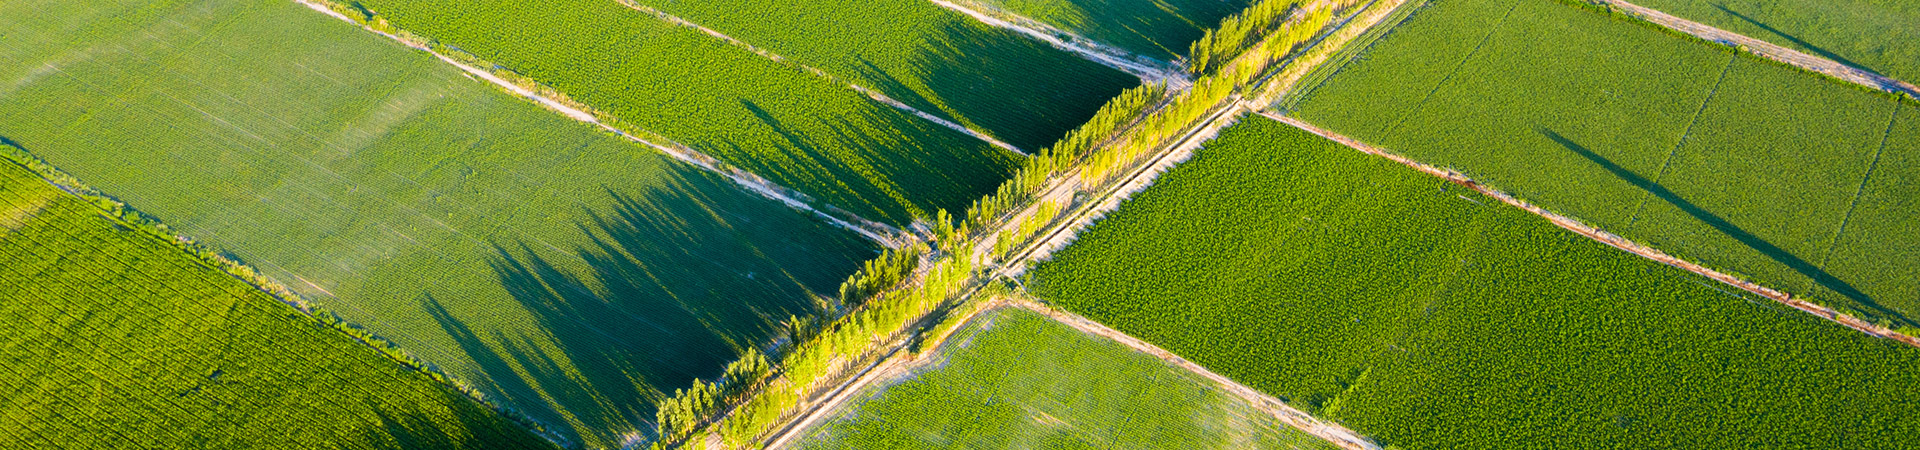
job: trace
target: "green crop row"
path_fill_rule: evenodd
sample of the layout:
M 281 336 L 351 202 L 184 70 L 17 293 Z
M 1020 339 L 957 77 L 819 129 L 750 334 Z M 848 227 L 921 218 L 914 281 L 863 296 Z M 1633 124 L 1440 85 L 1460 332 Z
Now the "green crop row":
M 930 356 L 929 365 L 904 379 L 865 388 L 828 419 L 806 431 L 797 449 L 1021 448 L 1333 449 L 1333 445 L 1279 422 L 1246 402 L 1214 389 L 1207 380 L 1109 340 L 1086 334 L 1023 308 L 986 312 L 950 337 L 948 346 Z
M 1632 3 L 1820 57 L 1873 71 L 1912 83 L 1920 81 L 1920 28 L 1912 25 L 1920 22 L 1920 3 L 1884 0 L 1738 0 L 1714 2 L 1675 0 L 1639 0 Z
M 553 448 L 551 444 L 423 372 L 402 365 L 250 285 L 199 260 L 169 242 L 136 230 L 86 199 L 62 192 L 21 165 L 0 159 L 0 295 L 0 372 L 0 439 L 23 448 L 123 448 L 129 445 L 171 448 Z
M 1920 330 L 1920 255 L 1904 225 L 1919 207 L 1904 199 L 1920 196 L 1920 189 L 1908 181 L 1920 170 L 1905 158 L 1920 137 L 1912 122 L 1920 107 L 1710 43 L 1679 37 L 1598 11 L 1560 3 L 1493 0 L 1437 0 L 1392 32 L 1308 97 L 1294 111 L 1303 119 L 1425 162 L 1450 167 L 1555 210 L 1670 253 L 1897 328 Z
M 1920 392 L 1908 387 L 1919 381 L 1920 350 L 1870 336 L 1665 265 L 1605 245 L 1445 181 L 1269 120 L 1254 118 L 1235 126 L 1031 273 L 1029 284 L 1040 296 L 1385 443 L 1405 448 L 1511 448 L 1514 442 L 1545 448 L 1896 448 L 1920 437 Z

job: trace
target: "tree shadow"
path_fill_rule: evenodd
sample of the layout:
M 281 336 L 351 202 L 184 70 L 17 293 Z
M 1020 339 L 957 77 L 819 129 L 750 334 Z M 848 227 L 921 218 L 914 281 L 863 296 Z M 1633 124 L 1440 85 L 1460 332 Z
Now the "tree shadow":
M 1206 30 L 1217 27 L 1221 20 L 1250 6 L 1251 0 L 1073 0 L 1067 5 L 1086 21 L 1079 24 L 1053 24 L 1062 28 L 1075 29 L 1084 36 L 1140 54 L 1169 61 L 1183 57 L 1191 44 L 1203 36 Z
M 1722 3 L 1716 3 L 1712 5 L 1725 13 L 1787 40 L 1802 48 L 1810 50 L 1825 58 L 1838 62 L 1845 65 L 1863 70 L 1871 70 L 1866 67 L 1804 40 L 1743 14 L 1737 12 L 1727 7 Z
M 382 408 L 368 408 L 377 420 L 377 426 L 366 430 L 355 441 L 360 447 L 387 450 L 456 449 L 556 449 L 551 443 L 516 428 L 491 411 L 449 390 L 444 389 L 449 399 L 442 404 L 453 405 L 455 423 L 448 425 L 412 412 L 390 412 Z M 508 427 L 504 433 L 501 427 Z
M 1618 178 L 1681 210 L 1686 214 L 1772 260 L 1810 278 L 1819 285 L 1843 296 L 1871 312 L 1875 317 L 1888 319 L 1902 325 L 1915 326 L 1914 322 L 1905 316 L 1880 304 L 1870 296 L 1812 263 L 1759 237 L 1698 205 L 1691 202 L 1665 187 L 1625 168 L 1550 129 L 1540 128 L 1538 132 L 1570 151 L 1596 164 Z
M 1048 146 L 1091 117 L 1109 99 L 1141 83 L 1139 79 L 1010 31 L 991 28 L 964 19 L 944 22 L 921 43 L 908 67 L 884 68 L 863 59 L 855 68 L 861 78 L 876 84 L 871 87 L 910 106 L 932 114 L 961 119 L 1014 146 L 1032 152 Z M 922 83 L 925 89 L 912 89 L 912 80 Z
M 478 380 L 504 404 L 525 412 L 564 434 L 624 435 L 630 438 L 651 438 L 656 401 L 696 379 L 714 378 L 743 350 L 770 342 L 782 318 L 813 313 L 815 293 L 828 293 L 867 256 L 878 250 L 870 243 L 732 186 L 728 181 L 705 173 L 681 172 L 662 188 L 632 193 L 606 190 L 609 208 L 585 210 L 573 226 L 587 238 L 577 247 L 566 251 L 528 242 L 494 243 L 487 263 L 505 292 L 532 317 L 534 337 L 500 331 L 478 332 L 431 293 L 422 296 L 422 307 L 475 363 L 484 376 Z M 775 214 L 753 214 L 774 207 Z
M 1016 157 L 972 138 L 892 108 L 876 106 L 854 117 L 809 117 L 806 111 L 771 111 L 749 99 L 738 100 L 761 124 L 780 136 L 779 148 L 782 158 L 755 158 L 743 168 L 771 179 L 803 181 L 798 187 L 818 196 L 828 204 L 854 212 L 866 218 L 902 226 L 939 209 L 962 210 L 974 199 L 990 192 L 1011 175 L 1017 163 Z M 807 134 L 780 117 L 805 117 L 816 122 L 810 128 L 823 129 Z M 746 151 L 739 142 L 726 141 L 721 144 L 735 152 Z

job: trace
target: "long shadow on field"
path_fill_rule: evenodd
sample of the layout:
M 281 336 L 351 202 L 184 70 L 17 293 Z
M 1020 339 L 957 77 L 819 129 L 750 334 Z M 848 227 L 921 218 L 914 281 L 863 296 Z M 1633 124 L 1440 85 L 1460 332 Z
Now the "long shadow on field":
M 1032 152 L 1048 146 L 1091 117 L 1101 105 L 1124 90 L 1139 85 L 1138 79 L 1119 71 L 1086 60 L 1009 31 L 990 28 L 969 20 L 947 21 L 932 37 L 923 41 L 912 62 L 911 75 L 903 76 L 862 59 L 859 76 L 877 85 L 871 87 L 920 110 L 939 115 L 958 116 L 957 122 L 970 123 L 1013 146 Z M 916 92 L 907 81 L 915 78 L 924 83 L 927 92 Z
M 443 449 L 554 449 L 552 445 L 543 439 L 519 429 L 518 425 L 508 422 L 494 412 L 476 404 L 457 393 L 447 390 L 443 403 L 455 410 L 454 422 L 449 424 L 408 412 L 389 413 L 385 408 L 375 407 L 368 408 L 378 419 L 380 426 L 365 433 L 355 443 L 365 448 L 400 450 Z
M 576 427 L 599 433 L 650 433 L 656 401 L 673 390 L 689 385 L 694 378 L 713 378 L 745 348 L 766 343 L 787 315 L 812 313 L 814 292 L 829 292 L 875 249 L 870 243 L 746 192 L 717 177 L 697 172 L 683 172 L 665 188 L 632 193 L 606 191 L 611 209 L 584 211 L 585 220 L 574 224 L 589 243 L 568 252 L 529 242 L 495 243 L 489 265 L 506 291 L 531 315 L 543 337 L 477 333 L 430 295 L 423 306 L 486 374 L 484 381 L 509 404 L 550 422 L 545 425 L 565 432 Z
M 1091 30 L 1081 34 L 1091 39 L 1112 41 L 1106 44 L 1119 46 L 1146 56 L 1167 60 L 1184 57 L 1190 45 L 1201 37 L 1206 30 L 1217 27 L 1222 19 L 1251 5 L 1252 0 L 1175 0 L 1153 1 L 1129 0 L 1073 0 L 1069 6 L 1086 20 L 1079 28 Z M 1066 29 L 1068 24 L 1053 24 Z
M 1724 4 L 1718 3 L 1712 5 L 1727 14 L 1788 40 L 1802 48 L 1808 49 L 1827 59 L 1835 61 L 1845 65 L 1866 70 L 1872 70 L 1863 65 L 1854 62 L 1801 39 L 1750 17 L 1727 8 Z
M 1838 293 L 1870 311 L 1875 317 L 1886 318 L 1902 325 L 1916 326 L 1909 318 L 1880 304 L 1870 296 L 1806 260 L 1773 244 L 1689 201 L 1661 185 L 1633 172 L 1549 129 L 1539 129 L 1540 133 L 1578 155 L 1600 166 L 1617 177 L 1680 209 L 1685 213 L 1775 261 L 1812 279 L 1821 286 Z
M 741 98 L 740 103 L 762 123 L 781 136 L 788 146 L 782 148 L 793 160 L 808 161 L 830 177 L 817 182 L 838 185 L 861 196 L 825 199 L 829 203 L 896 226 L 908 224 L 915 216 L 929 216 L 935 210 L 961 211 L 973 200 L 990 192 L 1010 176 L 1018 158 L 965 135 L 887 107 L 876 107 L 860 118 L 816 117 L 829 130 L 825 136 L 809 136 L 799 132 L 779 117 L 800 117 L 792 112 L 770 111 L 752 101 Z M 749 169 L 760 174 L 802 175 L 793 167 L 770 164 Z M 864 156 L 856 159 L 834 154 L 854 151 Z M 856 165 L 835 161 L 854 161 Z M 886 213 L 875 217 L 874 211 Z

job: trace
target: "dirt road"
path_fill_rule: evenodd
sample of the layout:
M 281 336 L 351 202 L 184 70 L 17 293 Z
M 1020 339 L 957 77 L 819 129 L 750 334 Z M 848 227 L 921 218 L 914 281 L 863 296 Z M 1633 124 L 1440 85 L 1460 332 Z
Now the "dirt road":
M 1828 59 L 1811 55 L 1761 40 L 1680 18 L 1657 10 L 1636 5 L 1623 0 L 1596 0 L 1640 19 L 1703 39 L 1737 47 L 1756 55 L 1878 90 L 1896 93 L 1905 93 L 1920 99 L 1920 87 L 1910 82 L 1894 79 L 1860 68 L 1850 66 Z

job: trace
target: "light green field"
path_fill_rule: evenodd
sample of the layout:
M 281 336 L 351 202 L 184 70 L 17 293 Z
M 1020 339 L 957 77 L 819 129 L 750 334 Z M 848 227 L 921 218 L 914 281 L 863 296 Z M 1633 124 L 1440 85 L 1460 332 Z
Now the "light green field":
M 1920 349 L 1858 331 L 1561 229 L 1546 220 L 1449 182 L 1257 116 L 1235 125 L 1032 272 L 1027 282 L 1042 298 L 1144 340 L 1388 445 L 1409 449 L 1509 449 L 1519 442 L 1530 448 L 1639 449 L 1655 448 L 1892 449 L 1920 440 L 1920 390 Z
M 1028 151 L 1039 151 L 1090 118 L 1110 98 L 1140 83 L 1138 79 L 1012 31 L 995 28 L 926 0 L 831 0 L 809 1 L 765 0 L 634 0 L 881 92 L 919 110 L 947 117 Z
M 1222 19 L 1247 7 L 1253 2 L 1246 0 L 1183 0 L 1161 1 L 1111 0 L 981 0 L 986 3 L 1110 45 L 1114 45 L 1141 55 L 1172 61 L 1186 56 L 1190 44 L 1199 39 L 1206 30 L 1216 27 Z
M 406 367 L 243 282 L 204 263 L 159 237 L 134 230 L 86 200 L 66 193 L 0 155 L 0 330 L 0 418 L 0 438 L 9 448 L 203 448 L 474 449 L 553 448 L 549 443 L 422 372 Z
M 767 342 L 780 318 L 812 310 L 811 293 L 828 292 L 874 250 L 873 244 L 707 174 L 500 92 L 436 60 L 291 2 L 243 0 L 0 3 L 0 136 L 190 236 L 212 244 L 311 299 L 588 447 L 616 446 L 627 434 L 649 429 L 656 390 L 685 387 L 693 377 L 713 377 L 746 346 Z
M 1902 276 L 1903 268 L 1919 265 L 1911 239 L 1893 233 L 1861 234 L 1899 222 L 1895 215 L 1920 213 L 1884 199 L 1915 195 L 1911 184 L 1875 182 L 1910 177 L 1913 169 L 1898 162 L 1875 166 L 1920 134 L 1889 125 L 1898 116 L 1920 115 L 1920 108 L 1831 80 L 1589 10 L 1552 1 L 1439 0 L 1414 15 L 1307 97 L 1292 113 L 1300 118 L 1429 163 L 1454 168 L 1526 199 L 1676 255 L 1896 326 L 1915 326 L 1920 307 L 1920 277 Z
M 1912 83 L 1920 82 L 1920 35 L 1920 2 L 1899 0 L 1634 0 L 1635 4 L 1814 55 L 1862 68 Z
M 1282 423 L 1237 398 L 1214 390 L 1204 379 L 1112 341 L 1086 334 L 1025 309 L 1008 309 L 986 313 L 953 335 L 949 344 L 932 357 L 938 361 L 907 379 L 869 388 L 828 420 L 807 431 L 798 448 L 810 449 L 1004 448 L 1333 449 L 1332 445 Z

